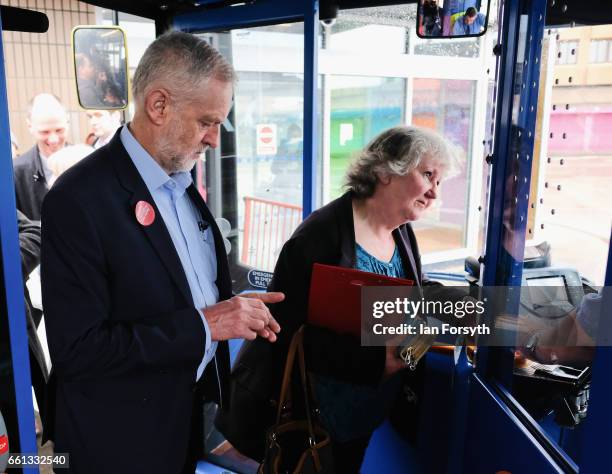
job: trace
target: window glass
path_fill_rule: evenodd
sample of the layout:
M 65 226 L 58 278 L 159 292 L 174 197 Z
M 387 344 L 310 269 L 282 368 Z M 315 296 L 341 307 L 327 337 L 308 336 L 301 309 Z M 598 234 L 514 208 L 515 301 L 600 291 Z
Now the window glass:
M 131 85 L 131 80 L 141 58 L 149 44 L 155 40 L 155 24 L 154 20 L 122 12 L 117 12 L 112 10 L 96 7 L 96 12 L 97 24 L 108 25 L 112 25 L 116 22 L 125 31 L 127 47 L 128 61 L 128 75 Z M 129 101 L 128 107 L 124 113 L 127 122 L 133 114 L 134 107 L 133 101 Z
M 577 53 L 578 41 L 560 41 L 558 47 L 557 64 L 575 64 L 577 61 Z
M 227 57 L 231 59 L 238 75 L 234 98 L 234 106 L 223 128 L 221 149 L 208 151 L 206 163 L 200 165 L 197 178 L 214 214 L 228 219 L 230 225 L 229 240 L 231 244 L 230 262 L 267 271 L 272 271 L 284 243 L 302 220 L 303 102 L 303 23 L 236 30 L 230 32 L 204 35 Z
M 488 119 L 487 109 L 492 99 L 489 84 L 494 78 L 494 58 L 487 46 L 495 35 L 495 18 L 485 37 L 442 41 L 418 40 L 414 30 L 416 9 L 414 5 L 341 10 L 335 23 L 322 26 L 319 59 L 320 84 L 318 169 L 317 206 L 321 206 L 342 194 L 342 183 L 349 161 L 373 138 L 385 129 L 402 124 L 412 124 L 437 130 L 458 148 L 464 159 L 459 174 L 444 182 L 436 205 L 416 225 L 424 264 L 455 261 L 453 268 L 462 271 L 464 257 L 478 254 L 484 219 L 482 192 L 486 189 L 481 172 Z M 231 58 L 239 76 L 232 113 L 224 133 L 227 142 L 221 146 L 218 167 L 213 156 L 199 167 L 197 180 L 213 211 L 230 221 L 231 260 L 263 270 L 272 270 L 282 245 L 299 223 L 302 215 L 303 103 L 303 24 L 295 23 L 237 30 L 209 35 L 226 56 Z M 416 51 L 419 44 L 428 46 Z M 371 59 L 364 62 L 364 53 Z
M 302 210 L 303 100 L 303 76 L 294 74 L 239 72 L 240 91 L 235 96 L 235 115 L 241 119 L 236 129 L 237 161 L 238 220 L 243 223 L 239 246 L 241 250 L 240 261 L 261 270 L 272 271 L 278 255 L 285 241 L 301 221 Z
M 333 51 L 364 54 L 365 53 L 384 54 L 389 55 L 406 53 L 407 37 L 407 27 L 414 24 L 415 18 L 415 6 L 394 6 L 343 10 L 339 12 L 336 22 L 325 28 L 325 48 Z
M 612 121 L 612 64 L 591 67 L 585 57 L 578 56 L 578 61 L 573 67 L 551 65 L 551 73 L 545 76 L 545 85 L 550 91 L 550 101 L 541 104 L 547 109 L 548 120 L 542 134 L 544 139 L 542 152 L 546 152 L 534 165 L 537 176 L 537 199 L 532 213 L 533 221 L 532 238 L 534 242 L 545 241 L 551 243 L 554 259 L 553 264 L 571 266 L 598 285 L 603 285 L 610 232 L 610 219 L 612 215 L 612 198 L 606 189 L 612 175 L 612 138 L 609 132 Z M 557 46 L 563 48 L 569 43 L 576 43 L 575 50 L 600 51 L 612 41 L 591 40 L 595 32 L 612 34 L 612 25 L 559 29 L 557 34 L 546 35 L 554 52 L 556 36 L 560 38 Z M 568 36 L 580 38 L 574 41 L 563 41 Z
M 579 438 L 587 416 L 590 393 L 588 377 L 581 375 L 592 362 L 599 310 L 598 293 L 604 281 L 612 217 L 612 199 L 608 190 L 612 177 L 612 140 L 607 132 L 612 122 L 612 67 L 591 67 L 590 63 L 597 62 L 607 54 L 607 41 L 592 40 L 596 28 L 601 34 L 603 26 L 561 29 L 545 35 L 541 63 L 539 107 L 542 111 L 536 127 L 536 146 L 534 150 L 524 269 L 519 311 L 529 330 L 518 336 L 522 342 L 518 348 L 521 355 L 516 357 L 513 381 L 513 395 L 559 446 L 573 459 L 577 460 Z M 573 63 L 560 61 L 570 49 L 591 52 L 588 58 L 578 55 Z M 561 370 L 578 378 L 561 383 L 554 373 L 559 364 L 570 368 Z M 612 25 L 605 25 L 608 34 L 612 33 Z M 543 395 L 536 398 L 536 390 Z
M 342 193 L 343 179 L 351 159 L 366 146 L 369 141 L 384 130 L 401 124 L 404 116 L 405 92 L 405 80 L 400 78 L 365 77 L 353 76 L 334 76 L 329 77 L 331 93 L 330 164 L 330 200 L 339 197 Z
M 349 162 L 371 139 L 384 130 L 396 125 L 411 124 L 435 129 L 459 148 L 463 161 L 460 173 L 444 183 L 437 204 L 414 226 L 419 236 L 419 243 L 425 264 L 456 260 L 453 268 L 462 271 L 464 257 L 478 254 L 479 223 L 483 222 L 480 209 L 483 176 L 480 172 L 483 156 L 489 89 L 488 84 L 494 77 L 494 60 L 487 45 L 494 40 L 496 23 L 493 12 L 489 33 L 481 38 L 463 38 L 448 40 L 418 39 L 415 29 L 416 4 L 404 6 L 382 7 L 339 11 L 337 22 L 324 28 L 325 46 L 319 53 L 319 72 L 325 79 L 323 100 L 322 193 L 322 205 L 341 195 L 343 179 Z
M 456 146 L 463 158 L 470 157 L 475 86 L 475 81 L 468 81 L 447 79 L 415 78 L 413 82 L 414 86 L 412 109 L 412 124 L 419 126 L 434 129 Z M 442 183 L 439 194 L 434 206 L 418 221 L 414 223 L 421 251 L 425 253 L 461 247 L 465 245 L 465 231 L 468 190 L 467 170 L 470 164 L 465 162 L 460 173 Z
M 411 39 L 414 43 L 414 54 L 424 55 L 441 56 L 472 57 L 478 57 L 480 54 L 480 48 L 481 40 L 478 38 L 458 38 L 451 41 L 447 40 L 439 40 L 418 38 L 415 33 Z
M 594 40 L 590 42 L 589 51 L 590 49 L 590 62 L 595 63 L 601 63 L 612 62 L 612 51 L 610 47 L 612 40 Z

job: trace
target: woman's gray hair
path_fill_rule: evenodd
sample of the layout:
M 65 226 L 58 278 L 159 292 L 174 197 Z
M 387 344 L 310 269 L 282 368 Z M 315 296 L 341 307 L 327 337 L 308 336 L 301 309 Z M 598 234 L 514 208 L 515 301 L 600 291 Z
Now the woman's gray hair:
M 133 78 L 132 85 L 133 96 L 137 100 L 143 97 L 150 86 L 161 85 L 174 95 L 188 99 L 192 97 L 192 93 L 201 86 L 202 82 L 212 77 L 223 82 L 235 82 L 236 74 L 230 63 L 214 48 L 202 39 L 194 35 L 178 31 L 173 31 L 162 35 L 149 45 L 140 61 Z
M 428 129 L 411 126 L 398 126 L 385 131 L 372 140 L 350 165 L 345 178 L 345 188 L 352 191 L 358 198 L 367 198 L 373 195 L 380 178 L 396 175 L 403 176 L 417 167 L 425 155 L 443 167 L 445 176 L 453 175 L 460 169 L 458 149 L 437 133 Z

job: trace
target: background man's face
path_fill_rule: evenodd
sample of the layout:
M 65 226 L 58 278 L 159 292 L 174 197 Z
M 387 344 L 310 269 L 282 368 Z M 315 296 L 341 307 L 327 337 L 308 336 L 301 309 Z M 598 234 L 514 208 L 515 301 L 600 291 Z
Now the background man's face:
M 29 125 L 30 132 L 36 140 L 40 153 L 47 157 L 64 147 L 66 139 L 68 123 L 65 113 L 57 111 L 49 111 L 46 113 L 32 115 Z
M 475 22 L 476 16 L 475 14 L 473 17 L 471 17 L 465 16 L 465 23 L 469 25 L 470 25 Z
M 118 125 L 118 121 L 115 115 L 117 112 L 110 112 L 106 110 L 94 110 L 86 112 L 90 122 L 93 133 L 97 137 L 104 137 L 115 131 Z

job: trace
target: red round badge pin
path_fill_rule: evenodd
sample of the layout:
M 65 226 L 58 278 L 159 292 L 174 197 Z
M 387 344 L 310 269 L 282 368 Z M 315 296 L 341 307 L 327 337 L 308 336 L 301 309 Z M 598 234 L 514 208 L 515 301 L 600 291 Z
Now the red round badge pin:
M 140 200 L 136 205 L 135 210 L 135 215 L 137 220 L 140 224 L 144 226 L 148 226 L 152 224 L 155 219 L 155 213 L 154 209 L 151 204 L 145 201 Z

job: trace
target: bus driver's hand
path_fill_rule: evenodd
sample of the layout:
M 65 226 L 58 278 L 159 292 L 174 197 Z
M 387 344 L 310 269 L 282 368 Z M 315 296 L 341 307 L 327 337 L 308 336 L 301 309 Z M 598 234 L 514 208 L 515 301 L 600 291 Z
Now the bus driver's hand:
M 265 303 L 275 303 L 284 300 L 284 294 L 279 292 L 271 292 L 269 293 L 249 293 L 234 297 L 203 309 L 202 310 L 209 326 L 212 340 L 219 341 L 237 338 L 252 340 L 259 336 L 267 339 L 271 342 L 276 341 L 276 335 L 280 330 L 280 326 L 272 316 Z

